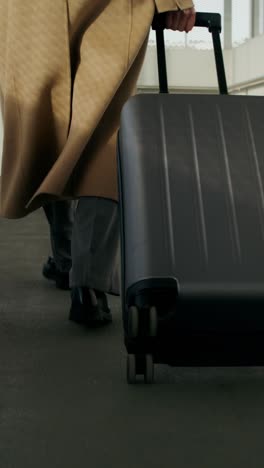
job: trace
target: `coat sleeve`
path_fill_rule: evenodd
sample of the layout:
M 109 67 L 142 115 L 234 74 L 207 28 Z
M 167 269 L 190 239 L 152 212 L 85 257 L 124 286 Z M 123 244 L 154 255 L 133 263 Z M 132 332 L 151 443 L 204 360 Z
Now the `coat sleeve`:
M 194 4 L 192 0 L 155 0 L 156 8 L 159 13 L 167 11 L 171 11 L 181 9 L 181 10 L 189 8 L 193 8 Z

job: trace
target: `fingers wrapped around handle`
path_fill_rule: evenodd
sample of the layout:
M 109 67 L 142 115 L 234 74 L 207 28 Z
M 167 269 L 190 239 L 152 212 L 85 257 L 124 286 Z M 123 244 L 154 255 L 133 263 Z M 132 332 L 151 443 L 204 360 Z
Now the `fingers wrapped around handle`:
M 176 31 L 183 31 L 187 32 L 191 31 L 195 24 L 195 20 L 196 16 L 195 8 L 188 8 L 190 9 L 183 10 L 171 11 L 167 13 L 166 14 L 166 18 L 165 25 L 166 29 L 168 29 Z

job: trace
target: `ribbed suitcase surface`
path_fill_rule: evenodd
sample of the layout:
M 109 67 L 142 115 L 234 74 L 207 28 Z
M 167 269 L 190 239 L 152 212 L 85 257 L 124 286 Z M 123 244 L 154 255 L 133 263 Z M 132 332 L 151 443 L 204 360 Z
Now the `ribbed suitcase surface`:
M 148 278 L 177 278 L 179 296 L 212 295 L 264 296 L 264 121 L 263 117 L 264 97 L 180 95 L 139 95 L 129 100 L 122 112 L 119 140 L 120 187 L 122 193 L 124 244 L 124 285 L 125 291 L 140 280 Z

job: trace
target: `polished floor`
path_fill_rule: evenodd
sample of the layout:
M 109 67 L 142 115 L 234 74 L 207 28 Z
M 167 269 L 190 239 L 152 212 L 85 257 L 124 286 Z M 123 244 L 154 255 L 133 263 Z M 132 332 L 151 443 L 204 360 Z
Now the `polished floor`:
M 49 253 L 49 243 L 47 226 L 41 210 L 24 219 L 14 221 L 0 220 L 0 468 L 116 468 L 161 468 L 165 467 L 194 468 L 264 468 L 263 436 L 264 430 L 264 368 L 220 368 L 216 369 L 156 367 L 156 384 L 152 386 L 139 385 L 128 386 L 125 377 L 125 352 L 122 340 L 122 327 L 119 298 L 111 299 L 114 318 L 113 324 L 104 330 L 89 331 L 68 321 L 69 293 L 56 290 L 53 284 L 41 277 L 41 265 Z

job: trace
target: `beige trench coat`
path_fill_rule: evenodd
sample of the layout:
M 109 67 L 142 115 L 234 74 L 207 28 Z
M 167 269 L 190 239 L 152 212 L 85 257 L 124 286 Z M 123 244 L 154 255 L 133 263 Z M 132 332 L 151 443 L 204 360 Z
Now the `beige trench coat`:
M 59 198 L 74 198 L 82 196 L 97 196 L 117 200 L 116 138 L 120 112 L 125 102 L 134 91 L 144 58 L 148 35 L 156 6 L 159 12 L 188 8 L 194 4 L 188 0 L 0 0 L 0 85 L 4 135 L 0 204 L 1 215 L 10 218 L 22 217 L 51 200 Z

